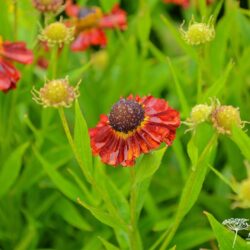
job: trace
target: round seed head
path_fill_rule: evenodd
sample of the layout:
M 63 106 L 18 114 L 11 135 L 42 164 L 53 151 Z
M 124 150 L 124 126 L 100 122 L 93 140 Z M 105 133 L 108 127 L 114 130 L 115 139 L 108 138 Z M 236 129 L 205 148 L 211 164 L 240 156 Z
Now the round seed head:
M 220 106 L 216 108 L 215 108 L 211 115 L 213 126 L 217 129 L 218 133 L 230 135 L 233 125 L 235 125 L 239 127 L 243 127 L 243 122 L 241 121 L 239 109 L 232 106 Z
M 140 104 L 135 101 L 123 99 L 122 99 L 113 105 L 113 106 L 110 112 L 109 118 L 109 122 L 113 129 L 119 132 L 127 133 L 130 131 L 132 131 L 138 127 L 144 119 L 144 113 L 145 113 L 143 108 Z
M 74 27 L 68 27 L 63 23 L 60 21 L 61 22 L 56 22 L 49 25 L 43 29 L 40 36 L 39 37 L 41 41 L 47 42 L 49 46 L 59 45 L 60 48 L 64 43 L 70 43 L 74 38 Z
M 191 115 L 190 119 L 192 123 L 194 123 L 196 125 L 201 123 L 207 121 L 210 116 L 212 109 L 212 107 L 206 104 L 199 104 L 192 108 Z
M 76 87 L 70 86 L 67 78 L 63 79 L 60 79 L 48 81 L 39 91 L 33 89 L 32 95 L 33 93 L 33 99 L 38 103 L 44 106 L 45 107 L 70 107 L 72 103 L 79 95 L 78 87 L 80 82 L 78 83 Z
M 206 25 L 206 23 L 198 23 L 194 21 L 194 19 L 191 20 L 188 28 L 187 31 L 183 30 L 183 23 L 180 28 L 180 31 L 183 38 L 188 44 L 193 45 L 197 45 L 204 44 L 213 40 L 215 36 L 215 32 L 212 18 L 211 17 L 209 21 Z

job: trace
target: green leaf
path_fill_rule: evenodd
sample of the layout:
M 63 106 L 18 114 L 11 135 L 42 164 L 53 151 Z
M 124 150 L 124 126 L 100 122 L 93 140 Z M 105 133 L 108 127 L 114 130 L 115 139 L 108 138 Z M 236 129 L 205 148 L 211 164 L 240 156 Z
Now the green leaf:
M 138 17 L 137 22 L 138 20 L 138 34 L 141 44 L 143 45 L 147 44 L 148 39 L 150 34 L 151 24 L 150 8 L 149 7 L 147 4 L 142 4 L 142 5 L 139 9 Z
M 143 156 L 141 162 L 137 165 L 135 167 L 136 172 L 134 186 L 131 188 L 135 188 L 136 194 L 136 215 L 138 219 L 139 215 L 144 203 L 145 197 L 147 193 L 153 174 L 157 171 L 160 166 L 162 158 L 165 152 L 167 147 L 163 147 L 163 148 L 152 152 Z
M 50 163 L 46 161 L 42 155 L 34 148 L 33 149 L 34 153 L 36 157 L 41 164 L 44 170 L 58 189 L 67 197 L 73 201 L 76 202 L 77 198 L 82 196 L 83 195 L 81 191 L 79 190 L 77 186 L 72 183 L 65 178 L 56 170 L 54 168 Z
M 185 95 L 178 78 L 177 75 L 177 74 L 169 57 L 167 59 L 168 64 L 170 68 L 170 70 L 172 74 L 175 86 L 175 90 L 179 100 L 182 108 L 182 112 L 184 117 L 188 117 L 190 108 L 188 104 L 188 102 Z
M 90 142 L 90 138 L 89 136 L 87 124 L 82 114 L 78 101 L 76 101 L 75 104 L 75 119 L 74 138 L 74 142 L 76 146 L 79 155 L 82 160 L 84 168 L 83 172 L 87 172 L 88 177 L 92 172 L 92 156 Z
M 202 98 L 202 102 L 208 101 L 211 97 L 219 96 L 220 93 L 224 90 L 227 80 L 232 69 L 234 64 L 233 61 L 230 61 L 227 66 L 225 70 L 222 74 L 220 78 L 216 81 L 214 83 L 211 87 L 207 89 L 207 90 L 204 94 Z
M 112 8 L 115 4 L 121 2 L 118 0 L 103 0 L 101 1 L 100 2 L 100 3 L 105 12 L 110 12 Z
M 111 227 L 115 228 L 119 228 L 119 227 L 125 230 L 127 230 L 127 226 L 126 225 L 121 223 L 113 216 L 106 212 L 102 209 L 91 206 L 90 206 L 82 200 L 78 199 L 78 203 L 91 212 L 93 216 L 103 223 Z
M 250 137 L 240 128 L 236 126 L 235 125 L 232 129 L 232 133 L 231 138 L 237 145 L 246 159 L 250 160 Z
M 235 235 L 235 232 L 231 231 L 225 227 L 214 218 L 213 215 L 209 214 L 208 212 L 204 212 L 207 217 L 212 228 L 219 243 L 219 249 L 222 250 L 228 250 L 233 248 L 235 250 L 246 250 L 250 249 L 250 246 L 246 244 L 248 243 L 239 237 L 241 236 L 237 236 L 236 242 L 234 248 L 233 247 L 232 248 Z
M 203 244 L 213 239 L 214 239 L 214 234 L 211 229 L 201 228 L 192 228 L 192 230 L 191 231 L 189 227 L 187 230 L 181 232 L 177 235 L 174 238 L 174 244 L 176 244 L 179 250 L 180 249 L 184 250 L 193 249 L 198 249 L 198 246 Z
M 151 153 L 144 155 L 141 161 L 136 167 L 136 179 L 135 183 L 137 184 L 152 176 L 157 170 L 159 167 L 163 156 L 167 148 L 168 147 L 162 147 L 164 148 L 154 151 Z
M 169 16 L 164 15 L 166 16 L 161 16 L 162 19 L 173 36 L 174 38 L 183 50 L 188 54 L 194 59 L 197 61 L 198 61 L 197 53 L 195 51 L 192 47 L 192 46 L 187 45 L 183 39 L 181 37 L 180 32 L 179 32 L 177 27 L 173 25 L 173 23 Z
M 122 192 L 117 187 L 113 181 L 109 178 L 107 176 L 103 177 L 105 176 L 102 177 L 105 178 L 105 189 L 110 197 L 110 199 L 115 207 L 116 207 L 119 213 L 119 216 L 125 220 L 128 224 L 130 219 L 129 206 L 128 202 Z
M 192 134 L 192 136 L 189 142 L 188 141 L 187 149 L 188 155 L 191 161 L 192 165 L 192 169 L 197 165 L 198 157 L 198 150 L 197 146 L 195 142 L 195 134 Z
M 75 227 L 81 230 L 86 231 L 91 231 L 92 229 L 91 225 L 86 221 L 78 211 L 75 206 L 75 205 L 70 202 L 66 199 L 62 198 L 62 199 L 56 202 L 56 206 L 55 208 L 57 213 L 62 216 L 62 217 L 66 222 Z
M 99 236 L 98 238 L 102 243 L 106 250 L 119 250 L 119 248 L 110 243 L 106 240 L 103 238 Z
M 169 244 L 183 219 L 193 206 L 198 198 L 207 172 L 209 162 L 214 152 L 214 150 L 217 144 L 217 136 L 215 133 L 210 140 L 205 148 L 200 155 L 196 165 L 193 169 L 191 169 L 183 190 L 177 210 L 174 222 L 165 239 L 160 249 L 161 250 L 165 249 Z
M 20 146 L 9 156 L 4 164 L 1 169 L 0 176 L 0 184 L 1 182 L 0 191 L 0 198 L 7 193 L 16 180 L 19 174 L 22 164 L 22 158 L 29 144 L 27 143 L 25 143 Z

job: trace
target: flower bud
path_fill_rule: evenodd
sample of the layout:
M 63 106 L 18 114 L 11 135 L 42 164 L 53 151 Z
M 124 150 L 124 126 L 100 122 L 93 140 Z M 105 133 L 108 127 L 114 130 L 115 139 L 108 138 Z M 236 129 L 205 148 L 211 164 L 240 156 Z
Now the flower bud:
M 33 100 L 34 100 L 39 104 L 44 106 L 45 107 L 70 107 L 72 103 L 79 95 L 79 91 L 78 89 L 80 82 L 74 87 L 69 85 L 68 79 L 67 77 L 64 79 L 59 79 L 48 81 L 45 84 L 38 92 L 35 88 L 32 90 Z
M 63 0 L 33 0 L 33 6 L 39 11 L 44 13 L 49 12 L 58 12 L 61 8 L 62 10 Z
M 60 47 L 62 47 L 64 43 L 70 43 L 74 38 L 74 27 L 68 27 L 63 23 L 60 21 L 61 22 L 56 22 L 49 25 L 43 29 L 40 36 L 39 37 L 40 40 L 44 42 L 47 42 L 49 46 L 52 46 L 57 45 Z
M 213 126 L 217 129 L 218 133 L 231 135 L 232 126 L 235 125 L 239 127 L 243 127 L 243 122 L 241 121 L 239 109 L 232 106 L 219 106 L 213 110 L 211 118 L 212 120 Z
M 212 109 L 212 107 L 206 104 L 199 104 L 192 108 L 191 115 L 190 114 L 190 119 L 192 123 L 196 124 L 196 125 L 201 123 L 207 121 L 211 113 Z
M 213 23 L 213 19 L 211 16 L 207 24 L 205 23 L 201 23 L 195 22 L 194 18 L 192 18 L 189 24 L 188 29 L 186 32 L 183 28 L 184 23 L 181 25 L 180 30 L 182 37 L 189 45 L 197 45 L 204 44 L 213 40 L 215 36 L 215 32 Z

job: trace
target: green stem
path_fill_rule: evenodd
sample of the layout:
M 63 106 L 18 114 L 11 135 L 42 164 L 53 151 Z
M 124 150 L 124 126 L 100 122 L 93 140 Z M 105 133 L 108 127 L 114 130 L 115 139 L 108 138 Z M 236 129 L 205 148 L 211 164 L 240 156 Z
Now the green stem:
M 136 194 L 135 175 L 135 169 L 131 167 L 130 172 L 131 185 L 130 204 L 130 218 L 131 222 L 130 235 L 130 239 L 131 249 L 134 250 L 138 250 L 137 245 L 137 234 L 136 212 Z
M 52 79 L 55 79 L 57 75 L 57 71 L 58 57 L 57 58 L 58 49 L 56 45 L 52 50 L 51 59 L 51 73 Z
M 14 41 L 18 40 L 17 39 L 18 31 L 18 11 L 17 0 L 13 0 L 14 12 L 14 33 L 13 31 L 14 37 Z
M 202 87 L 203 81 L 203 70 L 205 66 L 204 65 L 205 49 L 203 45 L 198 52 L 198 73 L 197 90 L 197 102 L 199 103 L 201 99 L 202 88 L 203 86 Z

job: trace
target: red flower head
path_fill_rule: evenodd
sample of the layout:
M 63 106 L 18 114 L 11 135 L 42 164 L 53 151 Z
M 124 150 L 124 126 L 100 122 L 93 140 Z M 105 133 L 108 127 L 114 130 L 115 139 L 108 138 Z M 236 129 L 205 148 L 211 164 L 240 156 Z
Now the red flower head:
M 189 0 L 163 0 L 164 3 L 170 3 L 182 6 L 182 7 L 187 8 L 190 4 L 191 1 Z M 210 4 L 214 1 L 212 0 L 208 0 L 206 1 L 208 5 L 209 4 Z M 198 5 L 198 1 L 194 2 L 197 4 L 195 5 Z
M 11 61 L 15 61 L 24 64 L 28 64 L 32 63 L 33 59 L 33 55 L 32 51 L 28 50 L 24 42 L 3 42 L 1 36 L 0 38 L 0 90 L 6 92 L 11 89 L 15 88 L 17 82 L 20 78 L 20 74 L 17 70 L 12 64 Z
M 97 7 L 81 7 L 77 5 L 72 3 L 72 0 L 66 0 L 66 11 L 67 15 L 72 17 L 72 21 L 76 29 L 76 38 L 71 47 L 73 51 L 83 51 L 87 49 L 90 45 L 96 45 L 105 46 L 107 42 L 107 39 L 105 34 L 104 29 L 118 28 L 122 30 L 126 29 L 127 25 L 127 16 L 125 11 L 121 9 L 118 4 L 115 5 L 109 14 L 103 14 L 101 9 Z
M 118 102 L 114 104 L 110 112 L 109 116 L 105 115 L 101 115 L 101 119 L 95 128 L 90 129 L 91 146 L 94 155 L 99 155 L 104 163 L 116 166 L 120 164 L 123 166 L 133 166 L 135 163 L 135 159 L 142 153 L 147 153 L 153 149 L 158 148 L 163 141 L 168 145 L 171 145 L 175 137 L 176 130 L 180 124 L 179 112 L 171 108 L 165 100 L 155 98 L 152 96 L 141 97 L 137 96 L 135 98 L 130 95 L 127 99 L 121 98 Z
M 182 6 L 183 7 L 188 7 L 190 0 L 163 0 L 165 4 L 166 3 L 170 3 Z

